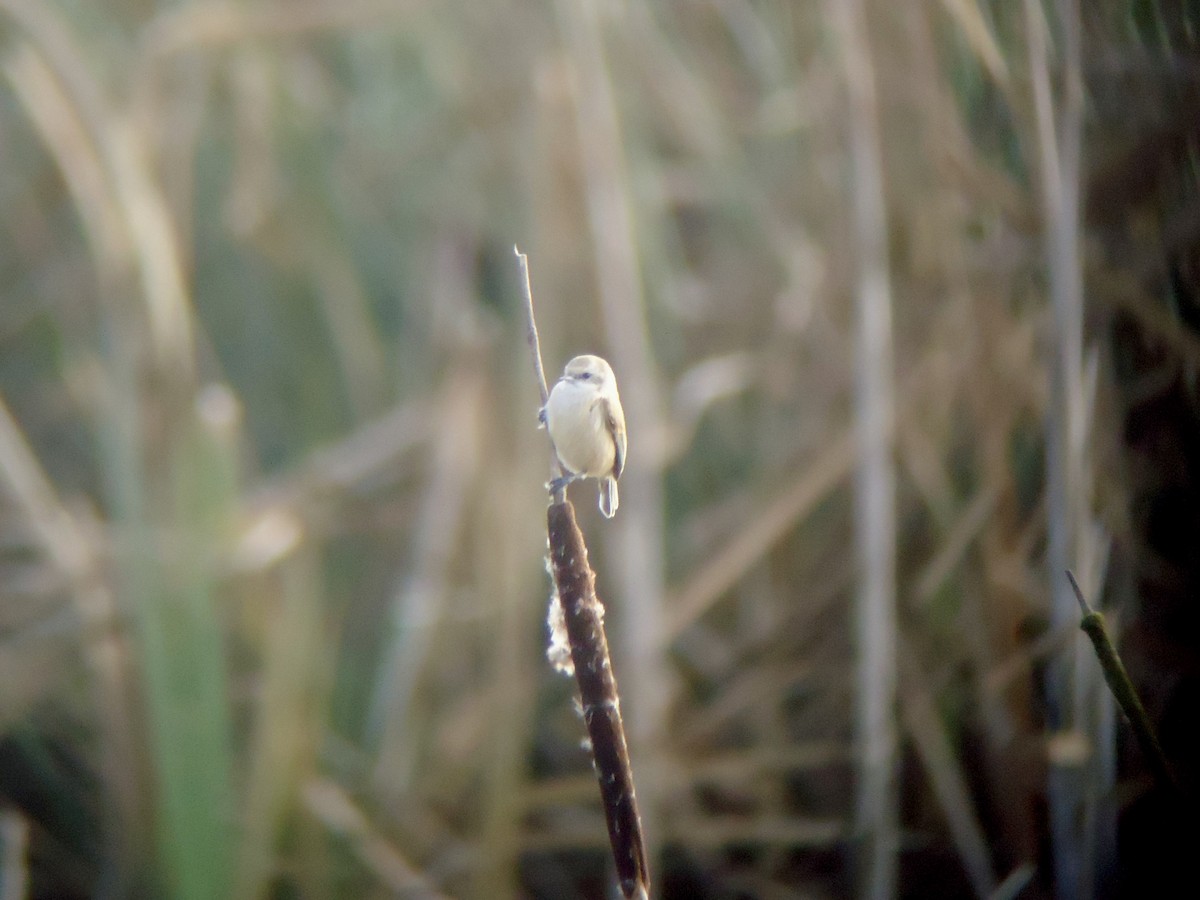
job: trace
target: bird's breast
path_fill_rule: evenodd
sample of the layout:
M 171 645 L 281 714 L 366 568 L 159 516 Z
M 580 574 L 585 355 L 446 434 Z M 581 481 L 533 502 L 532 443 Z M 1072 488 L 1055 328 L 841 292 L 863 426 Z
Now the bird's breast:
M 568 382 L 559 382 L 551 393 L 547 406 L 547 425 L 561 461 L 572 473 L 589 477 L 599 477 L 611 473 L 615 458 L 615 448 L 605 419 L 599 394 L 593 390 L 582 389 Z

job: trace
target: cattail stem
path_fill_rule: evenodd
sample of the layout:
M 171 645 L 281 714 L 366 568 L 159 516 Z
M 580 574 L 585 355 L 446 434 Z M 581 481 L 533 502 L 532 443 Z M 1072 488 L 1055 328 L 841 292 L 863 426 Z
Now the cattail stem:
M 585 722 L 588 730 L 617 874 L 623 896 L 632 900 L 648 900 L 650 883 L 645 842 L 634 789 L 632 770 L 619 704 L 619 697 L 603 623 L 604 608 L 595 592 L 595 574 L 590 566 L 584 537 L 576 522 L 573 505 L 565 498 L 565 485 L 553 491 L 547 515 L 550 556 L 557 595 L 561 603 Z M 514 248 L 522 278 L 522 289 L 527 321 L 526 337 L 531 353 L 543 409 L 548 397 L 533 306 L 528 259 L 518 248 Z M 564 474 L 551 440 L 551 480 Z
M 627 898 L 648 896 L 649 878 L 645 845 L 635 794 L 632 771 L 620 710 L 618 690 L 610 659 L 603 623 L 604 607 L 595 592 L 595 575 L 590 566 L 586 545 L 575 518 L 573 506 L 569 501 L 548 506 L 548 529 L 553 575 L 563 610 L 585 722 L 588 730 L 613 854 L 622 893 Z

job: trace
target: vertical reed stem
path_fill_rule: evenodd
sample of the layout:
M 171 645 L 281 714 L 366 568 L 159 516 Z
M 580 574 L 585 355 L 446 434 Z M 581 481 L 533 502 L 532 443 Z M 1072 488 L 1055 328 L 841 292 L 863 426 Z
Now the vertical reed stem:
M 589 564 L 587 550 L 570 502 L 552 504 L 548 509 L 548 529 L 554 578 L 564 613 L 574 667 L 601 792 L 612 851 L 622 892 L 626 898 L 647 896 L 650 882 L 644 841 L 620 707 L 617 684 L 611 663 L 603 623 L 604 607 L 595 592 L 595 575 Z
M 857 328 L 856 429 L 860 451 L 856 482 L 856 522 L 860 580 L 856 609 L 858 778 L 855 824 L 860 870 L 859 897 L 883 899 L 896 896 L 898 833 L 895 706 L 897 678 L 896 644 L 894 468 L 891 457 L 894 408 L 892 361 L 892 321 L 885 204 L 877 102 L 863 0 L 830 0 L 828 10 L 838 32 L 849 102 L 849 134 L 853 182 L 852 194 L 858 277 L 856 286 Z

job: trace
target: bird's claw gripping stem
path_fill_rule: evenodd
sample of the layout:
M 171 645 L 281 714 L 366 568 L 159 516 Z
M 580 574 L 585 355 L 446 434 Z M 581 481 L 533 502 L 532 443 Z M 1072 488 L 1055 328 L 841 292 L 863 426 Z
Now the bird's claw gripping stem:
M 565 489 L 565 488 L 579 477 L 571 473 L 563 476 L 554 479 L 549 482 L 548 487 L 551 494 L 556 494 Z

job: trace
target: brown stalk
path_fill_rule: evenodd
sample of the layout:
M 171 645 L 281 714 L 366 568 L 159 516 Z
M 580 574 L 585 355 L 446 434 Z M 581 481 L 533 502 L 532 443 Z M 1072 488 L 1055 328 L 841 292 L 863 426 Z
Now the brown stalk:
M 587 549 L 570 501 L 549 505 L 547 519 L 553 575 L 563 608 L 576 679 L 579 686 L 584 720 L 588 730 L 601 793 L 612 851 L 622 892 L 625 897 L 646 896 L 649 884 L 649 875 L 629 756 L 620 712 L 618 688 L 612 668 L 603 623 L 603 606 L 595 592 L 595 575 L 588 562 Z

